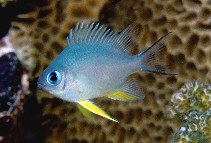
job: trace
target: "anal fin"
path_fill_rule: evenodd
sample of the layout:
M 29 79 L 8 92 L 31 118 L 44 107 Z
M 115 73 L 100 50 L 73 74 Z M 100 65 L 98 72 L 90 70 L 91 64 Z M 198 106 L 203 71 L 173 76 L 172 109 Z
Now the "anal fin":
M 121 88 L 122 89 L 120 89 L 113 93 L 108 95 L 107 97 L 112 99 L 115 100 L 123 101 L 128 102 L 132 102 L 136 101 L 143 100 L 145 96 L 144 97 L 143 90 L 142 91 L 141 87 L 138 83 L 134 78 L 130 78 L 132 79 L 129 79 L 125 82 Z
M 97 106 L 92 102 L 88 100 L 84 101 L 81 101 L 77 102 L 77 103 L 86 109 L 93 113 L 101 116 L 110 120 L 114 121 L 115 122 L 119 122 L 115 119 L 114 119 L 110 116 L 104 111 Z
M 115 92 L 108 95 L 107 97 L 114 100 L 125 101 L 136 101 L 140 99 L 138 96 L 132 95 L 130 93 L 130 95 L 124 91 L 120 89 L 121 90 L 118 90 Z

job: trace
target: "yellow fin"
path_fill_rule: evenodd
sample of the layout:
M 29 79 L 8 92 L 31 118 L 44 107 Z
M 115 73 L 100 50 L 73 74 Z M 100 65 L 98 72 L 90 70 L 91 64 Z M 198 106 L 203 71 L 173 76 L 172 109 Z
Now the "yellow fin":
M 109 116 L 109 115 L 93 103 L 87 100 L 85 101 L 79 101 L 78 104 L 79 104 L 83 107 L 91 112 L 106 118 L 115 122 L 119 122 L 118 121 Z
M 135 78 L 128 78 L 122 85 L 120 89 L 119 89 L 113 93 L 109 93 L 108 96 L 108 98 L 110 98 L 114 100 L 118 100 L 128 102 L 134 102 L 138 101 L 143 100 L 145 96 L 144 95 L 144 91 L 140 84 L 139 84 L 137 79 Z
M 92 121 L 96 120 L 95 119 L 95 115 L 91 112 L 79 104 L 77 104 L 77 106 L 81 113 L 87 118 Z
M 113 99 L 113 100 L 128 101 L 136 101 L 140 99 L 140 98 L 141 97 L 130 94 L 127 93 L 122 90 L 117 90 L 117 91 L 108 95 L 107 97 Z

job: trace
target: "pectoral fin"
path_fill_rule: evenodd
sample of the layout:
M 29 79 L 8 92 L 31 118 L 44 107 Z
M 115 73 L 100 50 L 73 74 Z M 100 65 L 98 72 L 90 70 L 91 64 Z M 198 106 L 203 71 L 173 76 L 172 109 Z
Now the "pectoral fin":
M 96 120 L 95 119 L 95 115 L 91 112 L 79 104 L 77 104 L 77 106 L 80 112 L 87 118 L 92 121 Z
M 144 97 L 143 91 L 141 87 L 136 80 L 137 79 L 132 78 L 130 79 L 129 79 L 125 82 L 121 88 L 122 89 L 120 89 L 113 93 L 108 95 L 107 97 L 112 99 L 115 100 L 125 101 L 132 102 L 136 101 L 143 100 L 145 96 Z
M 113 121 L 118 122 L 118 121 L 109 116 L 109 115 L 97 106 L 92 102 L 88 100 L 84 101 L 79 101 L 78 104 L 80 105 L 91 112 L 106 118 Z

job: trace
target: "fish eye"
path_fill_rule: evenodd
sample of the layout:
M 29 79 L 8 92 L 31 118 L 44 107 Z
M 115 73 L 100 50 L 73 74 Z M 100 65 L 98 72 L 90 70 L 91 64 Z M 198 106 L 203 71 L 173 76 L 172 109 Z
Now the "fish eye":
M 49 73 L 47 77 L 47 82 L 52 85 L 57 85 L 61 82 L 62 78 L 61 74 L 59 73 L 61 72 L 56 71 L 52 71 L 54 72 Z

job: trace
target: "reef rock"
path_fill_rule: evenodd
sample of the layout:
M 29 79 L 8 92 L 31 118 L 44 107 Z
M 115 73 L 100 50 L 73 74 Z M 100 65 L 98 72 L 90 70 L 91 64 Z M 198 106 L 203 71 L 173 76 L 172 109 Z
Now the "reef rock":
M 211 108 L 211 85 L 202 83 L 203 82 L 197 81 L 190 81 L 187 83 L 179 90 L 172 95 L 170 102 L 166 109 L 168 117 L 174 119 L 184 124 L 174 133 L 169 141 L 171 143 L 187 142 L 191 142 L 210 143 L 211 141 Z
M 28 79 L 28 74 L 24 71 L 20 62 L 14 50 L 10 46 L 8 42 L 8 37 L 1 41 L 0 48 L 0 82 L 0 142 L 3 143 L 9 143 L 18 141 L 21 137 L 23 135 L 22 120 L 21 120 L 23 112 L 23 107 L 26 100 L 26 96 L 29 95 L 28 82 L 27 77 Z

